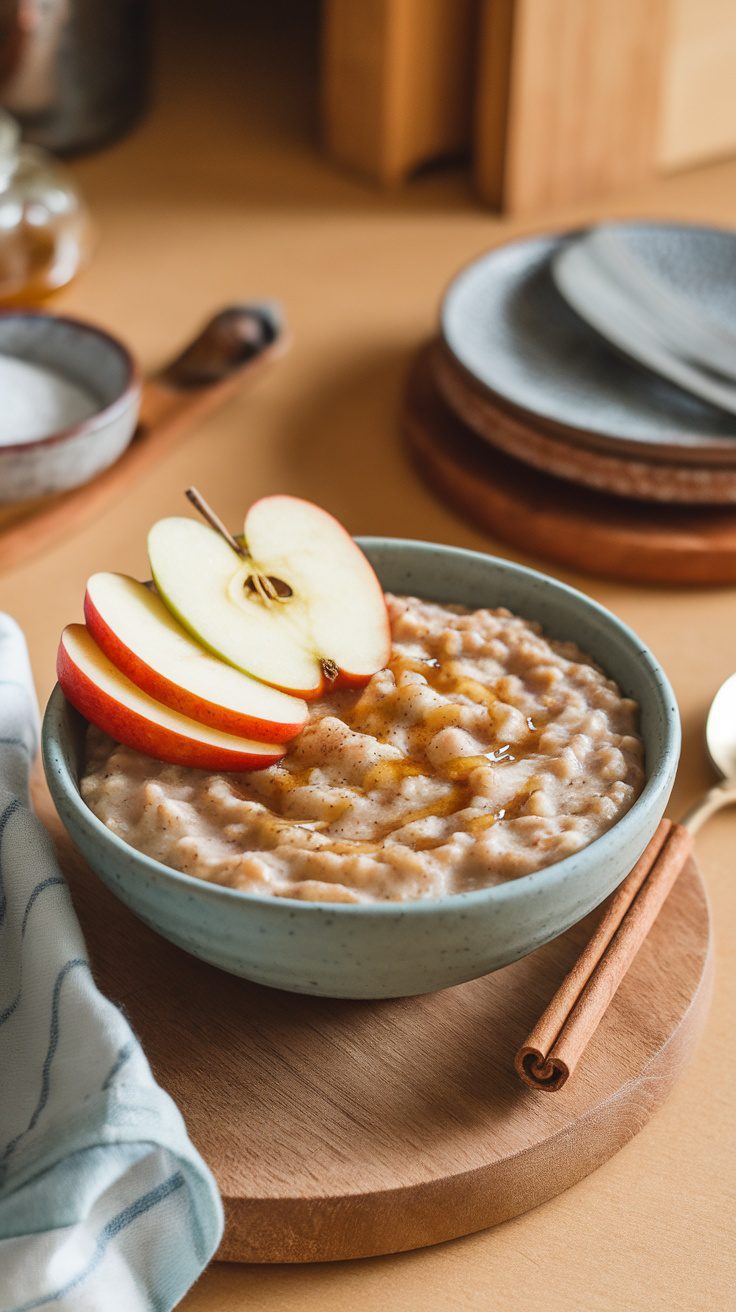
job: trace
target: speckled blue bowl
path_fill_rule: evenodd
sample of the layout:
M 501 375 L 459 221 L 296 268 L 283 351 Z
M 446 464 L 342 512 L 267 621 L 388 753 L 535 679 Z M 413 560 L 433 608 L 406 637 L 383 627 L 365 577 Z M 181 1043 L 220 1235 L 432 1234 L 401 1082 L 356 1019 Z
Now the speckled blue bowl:
M 523 956 L 558 935 L 593 909 L 618 885 L 646 846 L 664 811 L 674 779 L 680 748 L 679 717 L 672 689 L 658 662 L 633 632 L 589 598 L 544 575 L 483 554 L 418 542 L 371 538 L 360 541 L 387 590 L 475 607 L 504 605 L 523 616 L 538 620 L 550 635 L 575 641 L 595 658 L 641 706 L 648 782 L 636 803 L 614 827 L 587 848 L 536 873 L 489 888 L 440 899 L 400 904 L 330 904 L 264 897 L 210 884 L 177 872 L 134 850 L 108 830 L 80 800 L 78 777 L 85 722 L 68 704 L 57 686 L 50 699 L 43 726 L 43 751 L 47 780 L 63 823 L 81 852 L 110 889 L 148 925 L 189 952 L 232 973 L 266 985 L 302 993 L 349 998 L 386 998 L 434 991 L 486 974 Z

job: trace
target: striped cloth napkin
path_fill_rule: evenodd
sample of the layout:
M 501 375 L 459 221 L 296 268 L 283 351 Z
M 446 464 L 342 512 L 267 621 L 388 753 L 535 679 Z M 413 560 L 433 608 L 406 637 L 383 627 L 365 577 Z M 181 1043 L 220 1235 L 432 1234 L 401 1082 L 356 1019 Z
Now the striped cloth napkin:
M 183 1119 L 169 1096 L 156 1085 L 145 1056 L 122 1013 L 96 989 L 86 957 L 83 938 L 48 836 L 29 808 L 29 770 L 37 749 L 37 710 L 24 638 L 14 621 L 0 614 L 0 1312 L 29 1312 L 36 1309 L 75 1312 L 166 1312 L 178 1302 L 212 1256 L 222 1234 L 222 1209 L 214 1179 L 188 1139 Z

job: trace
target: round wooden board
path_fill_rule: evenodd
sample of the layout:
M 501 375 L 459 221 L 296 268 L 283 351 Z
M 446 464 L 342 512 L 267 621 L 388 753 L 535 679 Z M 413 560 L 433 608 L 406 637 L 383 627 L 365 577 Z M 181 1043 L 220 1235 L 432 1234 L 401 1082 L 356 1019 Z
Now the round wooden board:
M 188 956 L 144 927 L 104 888 L 75 852 L 44 794 L 38 808 L 55 837 L 100 986 L 126 1010 L 159 1080 L 179 1104 L 193 1140 L 214 1171 L 225 1202 L 226 1228 L 219 1258 L 247 1262 L 310 1262 L 384 1254 L 433 1244 L 500 1223 L 553 1197 L 599 1166 L 636 1134 L 664 1098 L 692 1051 L 706 1015 L 711 975 L 710 925 L 706 895 L 696 865 L 688 864 L 568 1086 L 557 1094 L 532 1092 L 520 1083 L 513 1070 L 513 1055 L 580 950 L 598 913 L 536 953 L 493 975 L 435 995 L 377 1003 L 333 1001 L 276 992 L 233 978 Z
M 736 582 L 736 509 L 732 507 L 665 505 L 625 499 L 545 474 L 491 446 L 467 427 L 439 394 L 434 372 L 435 342 L 424 347 L 411 368 L 404 400 L 403 429 L 418 467 L 442 496 L 488 532 L 528 553 L 533 553 L 584 572 L 642 583 L 728 584 Z

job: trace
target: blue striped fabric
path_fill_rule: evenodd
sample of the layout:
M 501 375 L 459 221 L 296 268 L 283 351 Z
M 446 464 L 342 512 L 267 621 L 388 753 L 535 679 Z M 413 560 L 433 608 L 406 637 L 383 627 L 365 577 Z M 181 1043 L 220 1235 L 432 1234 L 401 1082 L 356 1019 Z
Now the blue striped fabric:
M 217 1248 L 222 1232 L 222 1208 L 214 1180 L 190 1142 L 178 1108 L 153 1080 L 147 1060 L 122 1013 L 98 992 L 90 973 L 83 939 L 48 837 L 29 808 L 28 775 L 37 750 L 37 711 L 24 639 L 14 622 L 0 614 L 0 1312 L 169 1312 L 197 1277 Z

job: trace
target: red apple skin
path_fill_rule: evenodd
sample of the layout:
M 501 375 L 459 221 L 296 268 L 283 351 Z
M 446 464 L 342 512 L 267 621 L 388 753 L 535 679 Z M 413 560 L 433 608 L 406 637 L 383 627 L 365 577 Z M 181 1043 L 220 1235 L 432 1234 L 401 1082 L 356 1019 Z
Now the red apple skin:
M 295 690 L 283 687 L 279 690 L 301 698 L 309 702 L 323 697 L 327 692 L 341 688 L 363 688 L 378 670 L 372 673 L 359 675 L 340 669 L 337 676 L 334 680 L 323 679 L 320 687 L 312 691 Z M 383 590 L 372 565 L 343 524 L 327 511 L 313 503 L 309 503 L 312 509 L 317 509 L 337 527 L 362 559 L 365 570 L 371 574 L 382 595 Z M 392 638 L 389 614 L 384 601 L 385 623 L 385 657 L 382 664 L 378 669 L 385 668 L 390 659 L 392 647 Z M 303 499 L 291 497 L 287 494 L 278 494 L 264 497 L 253 503 L 251 509 L 267 501 L 299 501 Z
M 94 605 L 87 591 L 84 600 L 84 612 L 87 628 L 99 647 L 115 666 L 143 691 L 166 706 L 198 722 L 235 735 L 265 742 L 289 742 L 303 729 L 305 721 L 281 724 L 242 714 L 199 697 L 176 684 L 161 673 L 151 667 L 127 647 L 108 625 Z
M 56 669 L 58 681 L 69 702 L 86 718 L 117 741 L 152 757 L 170 763 L 218 771 L 243 771 L 267 768 L 283 758 L 285 751 L 274 750 L 274 756 L 255 756 L 251 753 L 226 750 L 190 739 L 163 726 L 158 725 L 119 703 L 98 687 L 72 660 L 65 646 L 63 636 L 58 648 Z
M 366 686 L 370 681 L 374 674 L 356 675 L 340 669 L 337 677 L 333 682 L 325 681 L 322 695 L 332 689 L 358 689 Z M 390 647 L 384 663 L 380 668 L 383 669 L 388 663 L 390 655 Z

